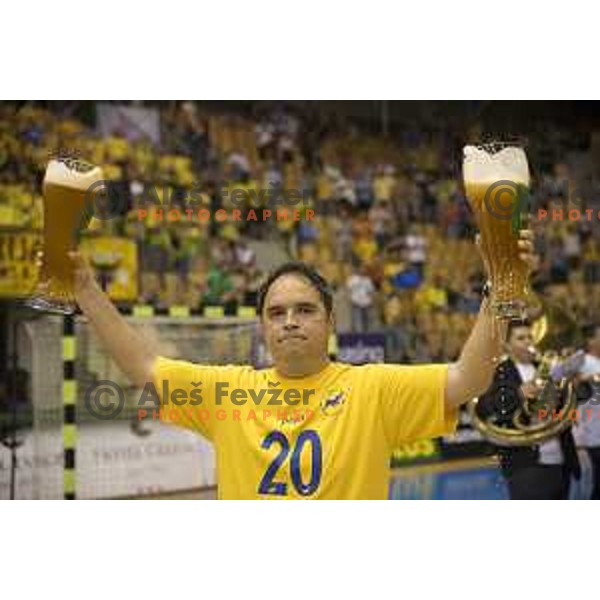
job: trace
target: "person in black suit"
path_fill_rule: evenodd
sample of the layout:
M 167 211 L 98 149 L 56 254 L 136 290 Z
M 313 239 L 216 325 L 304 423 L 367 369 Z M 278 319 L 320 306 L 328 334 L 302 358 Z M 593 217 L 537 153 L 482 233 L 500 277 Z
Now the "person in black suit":
M 528 447 L 497 447 L 502 473 L 507 484 L 511 499 L 568 499 L 570 476 L 579 472 L 572 432 L 568 430 L 556 438 L 551 439 L 539 445 Z M 534 381 L 536 374 L 536 365 L 534 361 L 532 330 L 529 321 L 514 321 L 509 324 L 507 335 L 507 347 L 508 357 L 498 365 L 492 384 L 478 402 L 484 412 L 495 410 L 498 387 L 502 386 L 510 392 L 505 395 L 506 408 L 511 409 L 511 403 L 518 402 L 519 389 L 526 398 L 534 398 L 540 391 Z

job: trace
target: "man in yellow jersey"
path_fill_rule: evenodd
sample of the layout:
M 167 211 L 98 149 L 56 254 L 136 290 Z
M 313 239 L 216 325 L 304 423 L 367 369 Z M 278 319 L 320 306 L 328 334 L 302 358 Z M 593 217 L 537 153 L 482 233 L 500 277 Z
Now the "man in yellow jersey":
M 97 286 L 92 273 L 78 253 L 72 256 L 77 268 L 76 291 L 78 303 L 118 365 L 135 384 L 141 387 L 152 381 L 158 391 L 169 388 L 161 398 L 161 417 L 202 434 L 212 441 L 216 447 L 219 498 L 232 499 L 386 499 L 388 491 L 389 461 L 392 450 L 404 442 L 441 435 L 453 430 L 459 405 L 487 390 L 502 351 L 503 332 L 490 311 L 490 299 L 485 297 L 477 320 L 457 362 L 450 364 L 411 366 L 369 364 L 358 367 L 330 361 L 327 351 L 328 339 L 334 328 L 331 291 L 317 272 L 303 263 L 287 263 L 273 272 L 262 287 L 257 307 L 274 367 L 260 371 L 248 366 L 222 366 L 202 365 L 159 357 L 123 318 Z M 534 262 L 531 231 L 523 231 L 520 239 L 521 258 L 531 266 Z

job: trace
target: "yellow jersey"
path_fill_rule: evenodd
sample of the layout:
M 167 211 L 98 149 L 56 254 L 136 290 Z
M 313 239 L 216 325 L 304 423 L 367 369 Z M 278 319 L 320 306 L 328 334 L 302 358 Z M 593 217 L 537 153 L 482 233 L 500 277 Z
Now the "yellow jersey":
M 387 499 L 390 472 L 389 463 L 392 451 L 403 443 L 442 435 L 454 431 L 458 411 L 445 409 L 445 393 L 448 365 L 409 366 L 378 364 L 356 366 L 332 361 L 318 374 L 302 378 L 285 378 L 272 368 L 259 370 L 246 366 L 224 366 L 202 365 L 161 357 L 156 360 L 153 370 L 153 380 L 161 405 L 161 419 L 198 432 L 213 442 L 216 452 L 219 499 Z

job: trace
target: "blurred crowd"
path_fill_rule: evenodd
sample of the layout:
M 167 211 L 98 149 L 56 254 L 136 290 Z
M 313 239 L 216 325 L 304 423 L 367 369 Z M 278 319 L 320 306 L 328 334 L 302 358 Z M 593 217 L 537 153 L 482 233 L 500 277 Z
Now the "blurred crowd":
M 143 105 L 139 109 L 158 113 L 159 135 L 154 139 L 116 127 L 108 134 L 81 119 L 72 103 L 0 105 L 0 226 L 39 229 L 43 224 L 40 191 L 47 158 L 58 149 L 74 152 L 103 167 L 105 177 L 115 183 L 125 201 L 116 218 L 94 220 L 86 236 L 119 236 L 135 241 L 138 253 L 139 301 L 157 305 L 218 306 L 231 307 L 253 305 L 266 268 L 264 256 L 292 256 L 316 266 L 334 286 L 339 330 L 386 333 L 388 360 L 417 362 L 455 360 L 478 312 L 484 275 L 474 244 L 475 224 L 460 183 L 460 141 L 436 132 L 413 129 L 405 136 L 376 136 L 341 120 L 333 122 L 317 112 L 278 104 L 256 105 L 250 114 L 227 113 L 192 102 Z M 534 281 L 536 289 L 562 304 L 582 322 L 590 320 L 600 304 L 600 233 L 596 222 L 534 221 L 541 262 Z M 174 206 L 186 207 L 186 193 L 195 188 L 203 206 L 212 211 L 232 208 L 229 191 L 242 188 L 260 198 L 260 190 L 296 190 L 309 201 L 297 207 L 305 218 L 307 206 L 314 211 L 314 220 L 170 221 L 157 217 L 147 196 L 149 186 Z M 567 163 L 558 158 L 536 174 L 532 186 L 537 207 L 565 206 L 573 176 Z M 265 206 L 245 204 L 242 211 Z

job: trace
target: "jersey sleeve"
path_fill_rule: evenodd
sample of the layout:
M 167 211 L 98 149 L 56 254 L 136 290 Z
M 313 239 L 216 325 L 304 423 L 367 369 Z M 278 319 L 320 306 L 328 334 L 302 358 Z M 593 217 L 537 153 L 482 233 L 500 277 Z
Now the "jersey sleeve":
M 224 383 L 229 384 L 236 381 L 240 367 L 230 366 L 203 365 L 184 361 L 158 357 L 153 366 L 153 381 L 160 403 L 160 417 L 162 421 L 172 423 L 199 433 L 213 442 L 215 435 L 215 428 L 220 421 L 216 417 L 216 409 L 215 392 L 217 383 Z
M 434 364 L 413 366 L 381 365 L 373 366 L 374 374 L 378 381 L 378 395 L 384 430 L 392 449 L 403 443 L 450 434 L 455 430 L 458 418 L 458 409 L 446 409 L 445 394 L 448 371 L 448 364 Z

